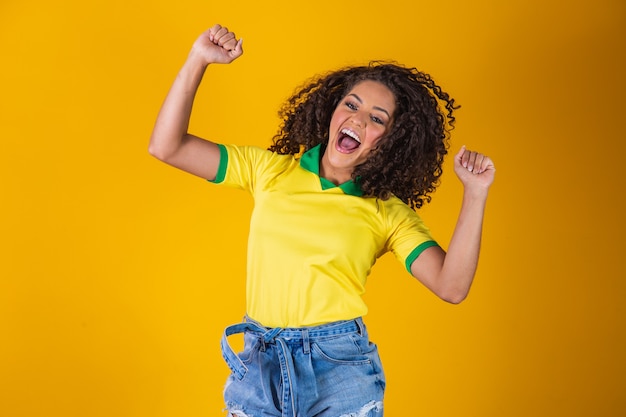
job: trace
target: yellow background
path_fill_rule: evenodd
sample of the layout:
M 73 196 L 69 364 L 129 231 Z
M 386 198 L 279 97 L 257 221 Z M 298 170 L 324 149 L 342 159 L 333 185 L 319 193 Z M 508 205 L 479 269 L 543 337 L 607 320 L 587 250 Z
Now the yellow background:
M 242 318 L 246 230 L 252 202 L 247 195 L 211 185 L 159 163 L 147 154 L 147 143 L 159 106 L 197 34 L 219 21 L 244 38 L 245 55 L 231 66 L 210 67 L 194 110 L 191 131 L 217 141 L 266 146 L 276 129 L 278 107 L 296 86 L 315 73 L 374 59 L 392 59 L 429 71 L 461 104 L 451 151 L 465 144 L 493 156 L 498 170 L 488 206 L 480 268 L 470 298 L 460 306 L 446 305 L 409 277 L 391 255 L 377 263 L 368 286 L 368 326 L 380 349 L 388 379 L 386 408 L 388 416 L 624 416 L 626 407 L 624 220 L 626 3 L 622 0 L 438 1 L 192 1 L 1 1 L 0 6 L 0 217 L 0 417 L 222 416 L 221 391 L 227 372 L 217 347 L 223 327 Z M 459 205 L 461 189 L 447 162 L 441 187 L 422 214 L 441 244 L 447 245 Z

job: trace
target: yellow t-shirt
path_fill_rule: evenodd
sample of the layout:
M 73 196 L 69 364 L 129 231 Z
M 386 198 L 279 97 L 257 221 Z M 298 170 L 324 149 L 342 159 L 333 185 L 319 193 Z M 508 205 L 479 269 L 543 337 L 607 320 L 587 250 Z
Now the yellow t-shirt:
M 375 198 L 365 198 L 357 184 L 352 181 L 337 186 L 319 176 L 320 145 L 306 152 L 298 159 L 291 155 L 280 155 L 257 147 L 220 145 L 221 154 L 220 165 L 215 182 L 247 190 L 253 195 L 255 202 L 250 224 L 247 265 L 247 315 L 268 327 L 302 327 L 355 318 L 366 314 L 367 308 L 362 298 L 367 277 L 377 258 L 391 250 L 410 272 L 410 265 L 425 248 L 437 245 L 417 213 L 399 199 L 393 197 L 385 201 Z

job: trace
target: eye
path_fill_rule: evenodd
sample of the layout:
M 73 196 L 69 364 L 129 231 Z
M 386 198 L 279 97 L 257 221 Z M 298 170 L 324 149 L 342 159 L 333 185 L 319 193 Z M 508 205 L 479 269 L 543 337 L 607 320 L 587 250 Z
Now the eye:
M 346 101 L 345 104 L 348 108 L 352 110 L 356 110 L 358 109 L 357 105 L 349 101 Z
M 381 118 L 375 116 L 371 116 L 371 120 L 375 123 L 382 125 L 386 124 L 385 123 Z

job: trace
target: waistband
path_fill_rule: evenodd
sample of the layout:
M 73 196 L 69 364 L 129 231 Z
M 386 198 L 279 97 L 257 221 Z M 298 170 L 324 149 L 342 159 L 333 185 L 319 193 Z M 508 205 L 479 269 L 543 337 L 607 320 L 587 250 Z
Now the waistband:
M 261 340 L 263 347 L 274 342 L 279 339 L 281 345 L 287 341 L 302 341 L 306 353 L 308 353 L 309 344 L 311 340 L 327 338 L 342 334 L 357 333 L 361 335 L 365 334 L 365 326 L 361 317 L 354 319 L 334 322 L 316 326 L 312 326 L 293 328 L 283 328 L 279 327 L 273 328 L 266 327 L 246 316 L 243 322 L 228 326 L 225 330 L 221 339 L 221 348 L 222 354 L 226 362 L 235 375 L 240 379 L 244 377 L 248 370 L 246 366 L 235 353 L 229 344 L 227 338 L 232 335 L 240 333 L 248 332 L 256 334 Z

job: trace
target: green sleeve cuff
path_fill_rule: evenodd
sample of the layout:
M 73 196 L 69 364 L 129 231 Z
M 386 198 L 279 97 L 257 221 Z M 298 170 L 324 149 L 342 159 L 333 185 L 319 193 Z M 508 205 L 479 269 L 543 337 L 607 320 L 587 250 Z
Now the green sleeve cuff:
M 224 181 L 226 173 L 226 169 L 228 164 L 228 153 L 225 146 L 221 144 L 217 144 L 220 152 L 220 157 L 218 169 L 215 179 L 207 181 L 218 184 Z
M 439 246 L 436 241 L 431 240 L 424 242 L 416 247 L 409 255 L 406 259 L 405 266 L 408 272 L 411 273 L 411 265 L 425 249 L 435 246 Z

